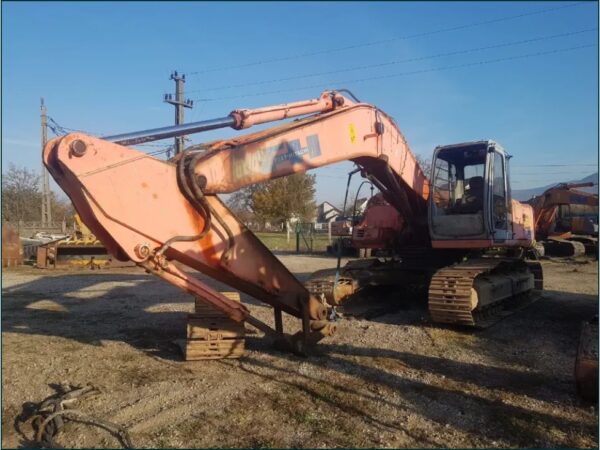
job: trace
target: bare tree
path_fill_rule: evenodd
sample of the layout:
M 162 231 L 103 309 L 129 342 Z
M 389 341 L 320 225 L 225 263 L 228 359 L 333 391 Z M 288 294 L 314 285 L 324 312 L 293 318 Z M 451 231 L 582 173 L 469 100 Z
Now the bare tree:
M 19 220 L 26 221 L 39 221 L 41 217 L 41 208 L 42 196 L 39 185 L 40 177 L 38 173 L 25 167 L 18 167 L 11 163 L 7 172 L 3 173 L 2 178 L 2 217 L 3 221 L 18 222 Z M 51 206 L 54 218 L 59 221 L 73 216 L 73 209 L 71 203 L 66 200 L 59 199 L 54 192 L 51 192 Z
M 40 220 L 41 194 L 39 187 L 39 176 L 36 172 L 23 167 L 18 167 L 11 163 L 7 172 L 2 175 L 2 212 L 3 220 L 14 222 L 21 220 L 28 221 Z
M 432 166 L 430 158 L 424 158 L 418 155 L 416 155 L 416 159 L 419 165 L 428 179 L 429 177 L 430 179 Z

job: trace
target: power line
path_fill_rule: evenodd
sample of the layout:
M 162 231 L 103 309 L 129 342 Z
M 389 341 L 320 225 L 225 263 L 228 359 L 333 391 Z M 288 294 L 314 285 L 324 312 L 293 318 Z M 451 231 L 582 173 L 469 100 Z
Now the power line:
M 393 42 L 429 36 L 446 32 L 456 31 L 479 26 L 506 21 L 514 20 L 519 18 L 542 14 L 550 12 L 578 6 L 588 2 L 584 2 L 571 3 L 562 6 L 513 15 L 501 17 L 484 21 L 476 22 L 409 35 L 357 44 L 349 46 L 321 50 L 299 54 L 265 59 L 247 63 L 229 66 L 210 68 L 198 71 L 190 72 L 190 75 L 196 75 L 211 72 L 230 70 L 277 62 L 286 61 L 312 56 L 320 55 L 349 50 L 383 44 Z
M 559 167 L 580 166 L 598 166 L 598 163 L 582 163 L 580 164 L 531 164 L 525 165 L 521 164 L 513 166 L 511 164 L 511 169 L 515 168 L 516 167 Z
M 213 91 L 222 90 L 274 83 L 308 78 L 367 69 L 384 67 L 403 63 L 421 61 L 449 56 L 453 56 L 471 53 L 479 51 L 525 44 L 581 34 L 586 32 L 597 31 L 598 27 L 571 32 L 544 36 L 522 40 L 507 42 L 491 45 L 425 56 L 373 64 L 357 66 L 329 71 L 309 74 L 299 75 L 283 78 L 223 86 L 188 91 L 188 92 Z
M 164 144 L 153 144 L 146 143 L 142 144 L 137 144 L 134 146 L 139 147 L 146 147 L 163 148 L 169 147 L 172 145 Z
M 551 178 L 529 178 L 525 180 L 511 180 L 511 184 L 515 184 L 534 183 L 538 183 L 557 184 L 561 182 L 559 181 L 551 181 L 556 179 L 557 178 L 553 177 Z
M 90 131 L 70 128 L 62 126 L 55 121 L 52 117 L 48 116 L 48 120 L 52 123 L 53 127 L 51 127 L 52 131 L 58 136 L 69 134 L 69 132 L 79 132 L 94 136 L 100 135 L 102 133 L 94 133 Z M 50 128 L 50 123 L 49 126 Z
M 513 173 L 512 175 L 517 177 L 528 176 L 549 175 L 568 175 L 570 176 L 579 174 L 581 172 L 533 172 L 529 173 Z
M 79 132 L 94 136 L 100 135 L 100 133 L 93 133 L 89 131 L 82 130 L 65 127 L 56 122 L 51 116 L 47 116 L 48 121 L 47 125 L 56 137 L 64 136 L 72 132 Z M 158 154 L 163 153 L 169 150 L 173 146 L 166 144 L 161 144 L 145 143 L 136 145 L 136 147 L 146 147 L 159 148 L 157 155 Z M 155 153 L 152 152 L 147 154 L 151 155 Z M 101 133 L 104 135 L 106 133 Z
M 377 76 L 325 83 L 321 83 L 294 88 L 281 89 L 256 93 L 209 99 L 204 99 L 204 101 L 217 101 L 267 95 L 297 91 L 328 86 L 335 84 L 340 85 L 393 78 L 403 76 L 463 68 L 470 67 L 526 58 L 566 52 L 585 48 L 596 47 L 597 43 L 557 49 L 506 57 L 448 66 L 404 72 L 394 74 Z

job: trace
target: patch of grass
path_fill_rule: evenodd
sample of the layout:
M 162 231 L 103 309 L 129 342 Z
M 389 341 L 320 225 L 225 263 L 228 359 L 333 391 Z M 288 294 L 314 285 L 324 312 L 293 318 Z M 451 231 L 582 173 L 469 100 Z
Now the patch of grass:
M 296 251 L 296 237 L 295 233 L 290 233 L 290 240 L 288 242 L 286 233 L 267 232 L 257 232 L 256 235 L 270 250 L 287 251 Z M 327 246 L 330 245 L 327 233 L 320 234 L 314 234 L 312 237 L 312 249 L 313 253 L 321 253 L 326 252 Z M 307 242 L 310 246 L 310 241 L 307 236 L 306 241 L 300 236 L 300 253 L 308 253 Z

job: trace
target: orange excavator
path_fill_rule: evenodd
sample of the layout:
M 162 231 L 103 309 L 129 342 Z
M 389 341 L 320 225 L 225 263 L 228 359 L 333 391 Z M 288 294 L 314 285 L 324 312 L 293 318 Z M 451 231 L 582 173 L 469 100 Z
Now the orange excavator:
M 598 256 L 598 195 L 577 189 L 584 187 L 593 187 L 597 183 L 589 182 L 582 183 L 561 183 L 548 189 L 542 194 L 529 200 L 528 203 L 532 205 L 534 210 L 536 236 L 542 243 L 545 254 L 551 256 L 577 256 L 585 254 Z
M 43 160 L 50 173 L 72 201 L 82 220 L 116 258 L 135 262 L 139 266 L 191 294 L 235 320 L 247 322 L 299 352 L 334 332 L 336 324 L 328 320 L 328 307 L 379 279 L 409 280 L 415 273 L 428 284 L 429 308 L 434 321 L 474 326 L 499 309 L 510 308 L 542 285 L 541 265 L 526 258 L 534 240 L 532 208 L 511 199 L 507 168 L 509 155 L 494 141 L 480 141 L 435 148 L 431 183 L 425 176 L 394 119 L 375 106 L 358 101 L 348 90 L 326 91 L 316 99 L 256 109 L 241 109 L 217 119 L 100 138 L 77 132 L 50 141 L 44 149 Z M 392 240 L 389 232 L 382 233 L 391 249 L 391 258 L 362 261 L 362 266 L 340 269 L 333 283 L 319 290 L 319 281 L 304 286 L 223 203 L 217 194 L 230 193 L 248 185 L 346 160 L 353 160 L 361 174 L 378 188 L 384 201 L 374 204 L 398 215 L 389 221 L 395 227 Z M 136 144 L 225 127 L 241 130 L 259 124 L 301 116 L 296 120 L 258 132 L 198 145 L 169 161 L 160 160 L 131 147 Z M 181 267 L 197 270 L 274 307 L 274 328 L 253 316 L 244 305 L 225 297 Z M 291 336 L 283 332 L 282 312 L 301 319 L 302 330 Z M 386 228 L 385 220 L 371 221 L 377 228 Z M 362 231 L 373 235 L 366 224 Z

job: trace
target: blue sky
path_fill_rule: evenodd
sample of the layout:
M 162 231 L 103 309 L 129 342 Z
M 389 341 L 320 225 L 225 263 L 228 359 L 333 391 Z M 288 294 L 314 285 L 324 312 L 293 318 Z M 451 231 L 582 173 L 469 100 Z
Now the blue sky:
M 196 100 L 194 110 L 186 110 L 186 121 L 222 117 L 234 108 L 255 107 L 316 97 L 326 88 L 349 88 L 363 101 L 375 104 L 395 118 L 415 153 L 428 158 L 436 145 L 488 138 L 500 142 L 511 154 L 513 189 L 526 188 L 583 177 L 595 171 L 598 159 L 598 46 L 563 50 L 598 43 L 598 3 L 553 2 L 393 2 L 238 3 L 99 3 L 2 3 L 2 164 L 12 163 L 40 169 L 39 100 L 43 95 L 50 115 L 62 126 L 103 135 L 173 124 L 173 107 L 162 102 L 163 93 L 173 92 L 172 69 L 186 74 L 186 97 Z M 317 170 L 317 199 L 339 203 L 343 197 L 346 173 L 352 164 L 346 163 Z M 191 136 L 194 143 L 237 134 L 231 129 Z M 335 71 L 358 66 L 372 66 L 364 69 L 278 82 L 272 80 Z M 424 57 L 540 38 L 531 42 L 432 58 Z M 283 57 L 287 60 L 222 70 L 211 70 Z M 482 64 L 473 63 L 555 51 L 560 52 Z M 214 88 L 265 81 L 269 83 L 226 89 Z M 420 60 L 375 67 L 381 63 L 420 58 Z M 365 78 L 389 76 L 378 80 L 358 81 Z M 360 46 L 365 43 L 388 40 L 380 44 Z M 325 51 L 350 46 L 355 48 L 338 51 Z M 461 64 L 464 68 L 442 69 Z

